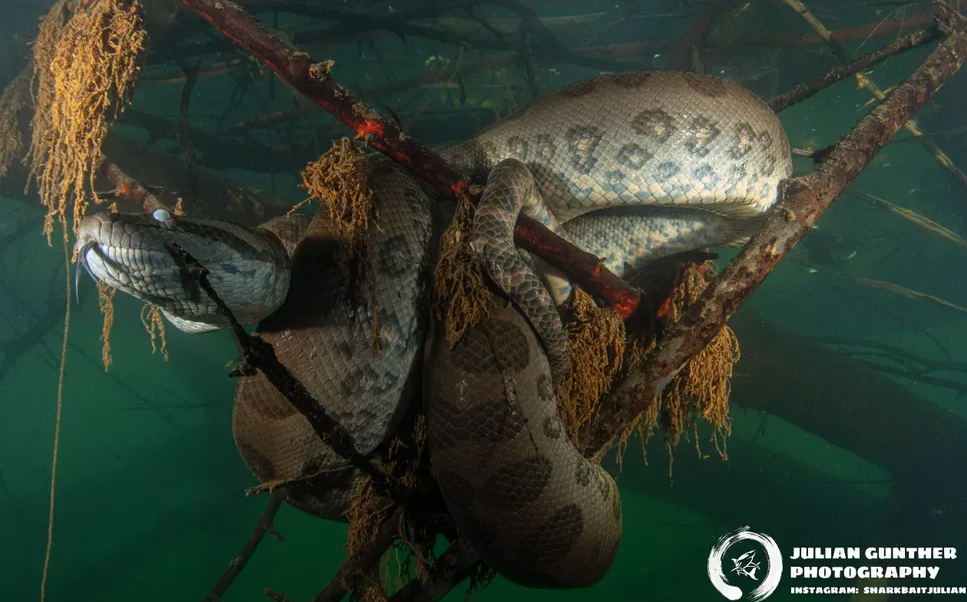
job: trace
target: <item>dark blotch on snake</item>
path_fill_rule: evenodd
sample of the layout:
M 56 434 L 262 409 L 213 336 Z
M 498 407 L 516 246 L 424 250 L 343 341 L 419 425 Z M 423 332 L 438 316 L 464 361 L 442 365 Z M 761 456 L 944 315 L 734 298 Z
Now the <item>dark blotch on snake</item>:
M 537 391 L 541 399 L 547 401 L 552 401 L 556 402 L 556 397 L 551 376 L 547 372 L 542 372 L 537 379 Z
M 734 146 L 730 151 L 730 156 L 734 159 L 739 159 L 744 157 L 754 148 L 757 136 L 751 125 L 746 122 L 742 122 L 737 125 L 735 131 L 735 141 Z
M 223 245 L 236 254 L 246 257 L 254 257 L 261 260 L 271 257 L 271 253 L 263 248 L 254 246 L 242 238 L 224 229 L 214 229 L 206 224 L 190 221 L 178 221 L 178 231 L 192 237 L 197 237 L 209 240 L 211 245 Z
M 529 145 L 527 140 L 518 136 L 512 136 L 507 141 L 507 146 L 509 155 L 524 162 L 529 159 L 528 155 Z
M 439 472 L 435 477 L 442 491 L 449 501 L 458 508 L 467 509 L 471 507 L 477 495 L 477 490 L 471 483 L 455 472 L 447 470 Z
M 477 180 L 485 180 L 491 168 L 490 159 L 496 152 L 496 146 L 493 142 L 473 140 L 468 143 L 465 157 L 466 165 L 467 175 Z
M 630 72 L 632 73 L 621 73 L 615 74 L 610 78 L 612 82 L 618 86 L 625 88 L 632 89 L 638 88 L 645 84 L 650 77 L 650 73 Z
M 469 441 L 470 433 L 463 415 L 462 409 L 437 393 L 433 393 L 427 400 L 427 411 L 430 427 L 437 435 L 437 445 L 439 449 L 453 450 L 459 442 Z
M 733 165 L 733 166 L 727 175 L 729 182 L 738 182 L 748 178 L 748 166 L 747 162 L 743 162 Z
M 625 184 L 628 180 L 627 174 L 619 170 L 610 170 L 605 173 L 602 181 L 615 188 L 615 190 L 623 192 L 627 190 L 627 186 Z
M 675 133 L 676 128 L 672 117 L 663 111 L 655 109 L 650 109 L 641 112 L 634 119 L 631 124 L 632 131 L 650 141 L 653 141 L 660 144 L 668 140 Z
M 501 369 L 519 372 L 529 366 L 530 358 L 528 341 L 517 325 L 504 320 L 489 320 L 471 328 L 452 350 L 451 359 L 456 367 L 469 374 L 478 374 L 482 373 L 499 374 Z M 488 359 L 495 359 L 496 363 Z
M 694 170 L 693 175 L 696 179 L 701 180 L 708 177 L 713 177 L 715 174 L 714 170 L 711 165 L 706 163 L 700 165 Z
M 482 148 L 488 155 L 496 155 L 498 151 L 498 147 L 496 142 L 492 140 L 486 140 L 480 143 Z
M 549 163 L 553 158 L 557 150 L 557 146 L 551 136 L 547 134 L 539 134 L 536 139 L 536 155 L 534 161 Z
M 545 416 L 543 423 L 543 431 L 546 437 L 550 439 L 560 439 L 563 434 L 563 426 L 558 416 Z
M 650 154 L 640 146 L 634 143 L 630 143 L 621 147 L 616 160 L 623 165 L 634 170 L 640 170 L 647 162 L 651 158 Z
M 701 77 L 694 74 L 685 74 L 684 80 L 689 87 L 703 96 L 714 98 L 724 96 L 727 92 L 727 85 L 721 80 L 705 77 Z
M 772 156 L 768 156 L 763 159 L 763 161 L 760 173 L 762 176 L 767 177 L 772 176 L 775 170 L 776 164 L 776 158 Z
M 709 147 L 718 137 L 722 131 L 710 120 L 704 117 L 695 117 L 688 123 L 688 131 L 684 145 L 692 154 L 702 157 L 707 156 L 710 152 Z
M 667 182 L 681 171 L 680 167 L 675 162 L 667 161 L 662 163 L 657 167 L 656 174 L 658 177 L 659 182 Z
M 377 257 L 381 275 L 397 278 L 407 274 L 412 268 L 413 259 L 409 251 L 409 242 L 406 235 L 402 233 L 396 233 L 381 241 L 376 247 Z
M 621 498 L 619 493 L 616 487 L 611 487 L 611 499 L 613 515 L 616 521 L 620 522 L 622 517 L 622 513 Z
M 760 147 L 765 150 L 771 148 L 774 143 L 773 137 L 769 132 L 764 130 L 758 137 Z
M 277 478 L 277 474 L 274 465 L 266 458 L 245 442 L 236 439 L 236 445 L 240 454 L 253 473 L 262 481 L 269 481 Z
M 588 80 L 583 80 L 569 84 L 558 89 L 557 93 L 568 98 L 578 98 L 592 92 L 595 88 L 595 84 Z
M 599 159 L 595 152 L 600 142 L 604 136 L 604 132 L 598 128 L 590 126 L 577 126 L 569 129 L 566 134 L 571 157 L 571 165 L 576 169 L 584 173 L 591 171 Z
M 542 567 L 555 562 L 567 555 L 579 540 L 583 532 L 584 523 L 581 508 L 575 504 L 568 504 L 557 511 L 547 522 L 523 539 L 517 547 L 515 556 L 522 562 L 532 567 Z
M 552 463 L 548 458 L 541 456 L 535 456 L 513 464 L 504 466 L 494 472 L 481 487 L 478 496 L 483 502 L 495 509 L 505 511 L 512 511 L 537 500 L 545 490 L 550 480 L 552 469 Z
M 586 487 L 590 485 L 592 480 L 594 470 L 591 464 L 584 459 L 585 458 L 578 457 L 575 473 L 575 480 L 577 484 L 583 487 Z
M 525 421 L 517 403 L 511 400 L 478 403 L 452 416 L 449 423 L 454 439 L 465 441 L 473 440 L 499 443 L 513 439 L 524 427 Z
M 500 374 L 500 369 L 499 363 L 495 361 L 489 348 L 490 342 L 485 331 L 485 324 L 478 324 L 467 331 L 463 338 L 458 341 L 451 351 L 450 359 L 454 366 L 468 374 Z

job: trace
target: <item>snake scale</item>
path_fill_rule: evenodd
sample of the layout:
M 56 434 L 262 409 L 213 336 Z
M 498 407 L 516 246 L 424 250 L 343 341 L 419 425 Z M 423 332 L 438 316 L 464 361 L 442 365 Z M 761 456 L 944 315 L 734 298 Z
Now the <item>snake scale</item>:
M 380 225 L 372 234 L 376 314 L 385 346 L 377 355 L 372 351 L 372 308 L 350 302 L 351 275 L 339 259 L 340 245 L 324 209 L 312 217 L 279 218 L 254 229 L 206 219 L 151 215 L 95 214 L 78 227 L 79 260 L 95 278 L 157 306 L 181 331 L 202 332 L 226 326 L 212 304 L 174 260 L 165 244 L 177 242 L 208 268 L 215 289 L 244 322 L 255 324 L 281 360 L 335 419 L 350 431 L 360 452 L 371 453 L 387 441 L 409 407 L 424 401 L 431 466 L 457 527 L 486 562 L 511 581 L 534 587 L 586 587 L 599 581 L 612 565 L 621 539 L 621 502 L 615 482 L 605 470 L 583 459 L 565 433 L 553 391 L 568 367 L 567 346 L 556 307 L 570 290 L 566 279 L 513 247 L 512 228 L 519 211 L 531 215 L 579 246 L 598 255 L 619 275 L 650 260 L 690 249 L 739 244 L 755 230 L 777 201 L 778 183 L 792 173 L 789 143 L 777 116 L 758 97 L 735 83 L 708 76 L 668 71 L 603 75 L 569 84 L 543 96 L 468 141 L 438 151 L 456 169 L 488 184 L 474 216 L 472 244 L 503 302 L 451 348 L 428 310 L 440 237 L 453 214 L 428 185 L 385 158 L 371 158 L 369 182 Z M 327 474 L 331 487 L 290 502 L 316 515 L 339 520 L 361 482 L 358 474 L 318 439 L 304 418 L 260 375 L 239 378 L 234 409 L 234 437 L 243 459 L 262 482 Z

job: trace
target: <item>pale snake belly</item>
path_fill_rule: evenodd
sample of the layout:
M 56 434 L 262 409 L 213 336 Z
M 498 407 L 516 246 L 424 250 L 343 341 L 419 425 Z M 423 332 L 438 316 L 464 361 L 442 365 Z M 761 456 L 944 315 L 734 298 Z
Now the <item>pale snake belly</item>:
M 563 432 L 553 387 L 567 369 L 567 349 L 556 304 L 568 294 L 569 284 L 549 269 L 542 283 L 531 270 L 531 258 L 514 250 L 511 234 L 518 209 L 538 219 L 579 246 L 601 256 L 618 275 L 645 262 L 685 250 L 738 244 L 751 234 L 777 201 L 777 185 L 792 172 L 789 143 L 777 116 L 754 94 L 729 81 L 686 73 L 656 72 L 598 76 L 551 92 L 465 143 L 440 150 L 452 166 L 488 185 L 475 216 L 473 243 L 489 276 L 515 303 L 495 310 L 451 349 L 430 317 L 429 302 L 439 238 L 451 212 L 426 184 L 386 159 L 371 160 L 370 183 L 380 223 L 372 235 L 376 311 L 384 348 L 373 354 L 370 305 L 349 302 L 351 282 L 324 209 L 313 218 L 281 218 L 256 229 L 202 219 L 100 214 L 88 217 L 79 228 L 80 259 L 97 279 L 158 306 L 182 331 L 199 332 L 226 326 L 214 307 L 172 259 L 164 244 L 176 242 L 210 269 L 213 288 L 242 319 L 254 323 L 290 371 L 353 437 L 360 452 L 371 453 L 388 440 L 414 398 L 423 397 L 431 466 L 456 525 L 485 561 L 511 580 L 530 586 L 583 587 L 600 581 L 612 563 L 621 537 L 621 503 L 609 473 L 584 459 Z M 317 437 L 306 421 L 261 375 L 239 378 L 234 409 L 234 436 L 243 459 L 261 481 L 294 479 L 335 470 L 338 484 L 292 503 L 316 515 L 339 520 L 362 480 Z

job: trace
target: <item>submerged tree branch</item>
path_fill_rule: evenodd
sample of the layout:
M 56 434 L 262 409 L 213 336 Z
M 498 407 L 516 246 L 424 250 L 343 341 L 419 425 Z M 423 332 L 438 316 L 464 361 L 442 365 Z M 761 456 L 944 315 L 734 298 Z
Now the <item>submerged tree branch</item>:
M 170 210 L 165 204 L 139 182 L 127 174 L 102 153 L 99 163 L 99 170 L 115 187 L 114 193 L 140 205 L 145 212 L 150 213 L 160 209 Z

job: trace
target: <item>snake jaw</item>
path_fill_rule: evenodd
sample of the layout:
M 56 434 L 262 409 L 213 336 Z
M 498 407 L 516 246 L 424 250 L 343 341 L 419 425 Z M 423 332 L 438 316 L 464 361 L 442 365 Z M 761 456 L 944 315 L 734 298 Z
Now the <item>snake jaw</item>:
M 78 226 L 77 235 L 77 260 L 75 276 L 75 290 L 79 290 L 80 270 L 82 266 L 95 282 L 105 284 L 140 299 L 148 301 L 145 295 L 132 284 L 131 268 L 124 254 L 119 252 L 118 243 L 127 233 L 120 234 L 112 230 L 117 223 L 124 223 L 127 217 L 111 214 L 93 214 L 84 218 Z M 133 223 L 137 223 L 136 218 Z
M 78 253 L 75 269 L 75 294 L 77 298 L 77 304 L 80 305 L 79 287 L 80 271 L 82 267 L 91 277 L 97 283 L 97 279 L 91 270 L 87 262 L 87 254 L 97 247 L 97 242 L 93 240 L 85 242 Z
M 119 214 L 101 213 L 88 215 L 78 224 L 76 248 L 79 254 L 74 288 L 79 286 L 81 264 L 96 281 L 157 307 L 181 330 L 187 332 L 207 332 L 227 326 L 217 307 L 204 296 L 171 253 L 169 243 L 177 243 L 209 269 L 209 282 L 243 325 L 256 323 L 279 308 L 287 295 L 290 277 L 287 252 L 281 241 L 273 234 L 218 220 L 176 217 L 166 210 L 160 209 L 150 213 Z

